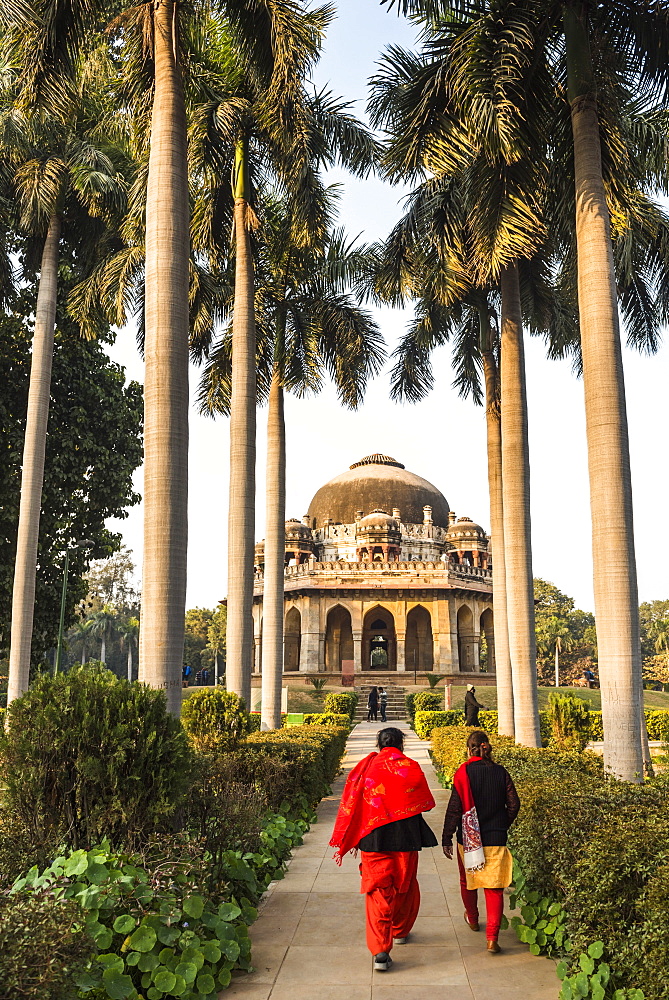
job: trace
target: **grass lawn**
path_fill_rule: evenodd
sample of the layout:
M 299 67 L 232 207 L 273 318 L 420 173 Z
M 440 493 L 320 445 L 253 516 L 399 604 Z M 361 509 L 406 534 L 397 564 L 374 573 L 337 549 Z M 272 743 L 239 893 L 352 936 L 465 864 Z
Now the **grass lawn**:
M 598 689 L 584 689 L 572 687 L 556 687 L 540 686 L 538 689 L 539 709 L 547 708 L 550 694 L 556 690 L 562 694 L 573 694 L 587 702 L 592 710 L 601 710 L 601 695 Z M 644 691 L 644 704 L 647 709 L 669 709 L 669 692 Z M 481 686 L 477 691 L 477 698 L 487 709 L 497 709 L 497 692 L 496 687 L 488 686 Z M 452 686 L 452 707 L 457 708 L 463 706 L 466 686 Z

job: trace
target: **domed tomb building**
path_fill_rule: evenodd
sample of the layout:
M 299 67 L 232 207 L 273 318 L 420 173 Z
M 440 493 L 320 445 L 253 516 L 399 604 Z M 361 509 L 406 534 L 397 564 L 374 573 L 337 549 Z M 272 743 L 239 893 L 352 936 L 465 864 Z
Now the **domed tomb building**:
M 357 462 L 316 491 L 304 519 L 285 522 L 285 616 L 284 671 L 333 674 L 392 673 L 431 671 L 449 675 L 481 671 L 482 635 L 485 639 L 485 670 L 494 673 L 494 641 L 489 540 L 483 528 L 466 517 L 456 518 L 441 491 L 391 457 L 375 453 Z M 255 672 L 261 671 L 262 613 L 264 545 L 256 545 L 256 576 L 254 596 Z

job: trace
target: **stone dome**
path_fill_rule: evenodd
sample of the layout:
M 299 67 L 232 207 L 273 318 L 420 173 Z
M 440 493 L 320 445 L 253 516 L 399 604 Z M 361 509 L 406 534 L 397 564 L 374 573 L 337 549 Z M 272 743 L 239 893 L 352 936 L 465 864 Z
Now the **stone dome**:
M 312 499 L 308 513 L 312 527 L 321 528 L 329 519 L 335 523 L 352 524 L 361 510 L 365 516 L 370 512 L 399 510 L 401 520 L 408 524 L 422 524 L 424 520 L 423 508 L 430 505 L 434 524 L 444 528 L 448 527 L 449 506 L 444 496 L 436 487 L 421 477 L 406 470 L 404 466 L 389 456 L 374 454 L 364 458 L 320 488 Z
M 486 540 L 486 534 L 483 528 L 467 517 L 460 517 L 457 521 L 450 524 L 447 534 L 448 540 L 459 539 L 471 539 Z
M 285 522 L 285 533 L 287 537 L 297 538 L 296 537 L 311 540 L 311 531 L 302 521 L 293 518 Z
M 376 509 L 361 519 L 358 523 L 359 528 L 364 529 L 370 529 L 399 530 L 399 521 L 386 511 L 380 509 Z

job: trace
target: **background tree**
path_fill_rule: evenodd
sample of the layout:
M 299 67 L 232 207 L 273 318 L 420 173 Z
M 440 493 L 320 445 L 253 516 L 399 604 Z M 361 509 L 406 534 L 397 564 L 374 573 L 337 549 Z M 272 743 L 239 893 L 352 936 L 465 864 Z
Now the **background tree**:
M 125 618 L 120 622 L 118 629 L 121 646 L 121 649 L 127 649 L 127 677 L 128 681 L 133 681 L 133 651 L 138 642 L 140 623 L 138 618 L 131 617 Z
M 204 665 L 201 661 L 201 654 L 206 649 L 209 639 L 209 630 L 215 614 L 211 609 L 195 608 L 187 611 L 185 618 L 185 636 L 183 656 L 183 663 L 190 665 L 195 675 Z
M 114 607 L 110 605 L 104 605 L 93 617 L 93 627 L 90 634 L 100 639 L 100 651 L 99 662 L 106 664 L 107 641 L 114 635 L 119 623 L 118 613 Z
M 211 649 L 214 655 L 214 680 L 216 685 L 218 685 L 221 672 L 221 659 L 223 663 L 223 674 L 225 670 L 226 636 L 227 614 L 227 607 L 221 603 L 214 612 L 211 623 L 208 629 L 208 648 Z
M 82 538 L 94 541 L 94 548 L 71 550 L 65 626 L 75 622 L 75 610 L 88 593 L 84 578 L 90 556 L 102 558 L 121 546 L 121 536 L 106 529 L 107 518 L 123 518 L 140 499 L 133 489 L 132 474 L 141 462 L 141 386 L 126 382 L 123 370 L 109 360 L 101 343 L 82 340 L 74 323 L 65 314 L 65 298 L 74 268 L 64 262 L 64 278 L 58 305 L 51 384 L 51 395 L 40 525 L 32 647 L 32 666 L 44 661 L 46 652 L 54 646 L 58 629 L 65 545 Z M 0 379 L 4 388 L 0 408 L 0 447 L 5 457 L 5 472 L 0 481 L 0 649 L 8 649 L 11 601 L 19 503 L 21 450 L 25 425 L 37 278 L 25 266 L 27 283 L 12 299 L 6 312 L 0 315 Z

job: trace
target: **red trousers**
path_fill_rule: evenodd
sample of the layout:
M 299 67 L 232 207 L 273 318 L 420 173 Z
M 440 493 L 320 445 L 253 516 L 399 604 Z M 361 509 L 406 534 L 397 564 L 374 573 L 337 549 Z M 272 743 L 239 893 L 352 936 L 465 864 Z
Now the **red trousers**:
M 504 903 L 502 888 L 484 888 L 487 918 L 486 935 L 487 940 L 497 940 L 502 918 Z M 458 859 L 461 895 L 469 923 L 479 923 L 478 898 L 478 891 L 467 889 L 466 874 L 462 859 L 458 850 Z
M 361 852 L 360 872 L 362 879 L 361 892 L 366 894 L 366 932 L 367 946 L 373 955 L 391 951 L 393 939 L 407 936 L 414 925 L 420 905 L 420 891 L 416 875 L 418 864 L 418 851 L 381 853 L 373 852 Z

